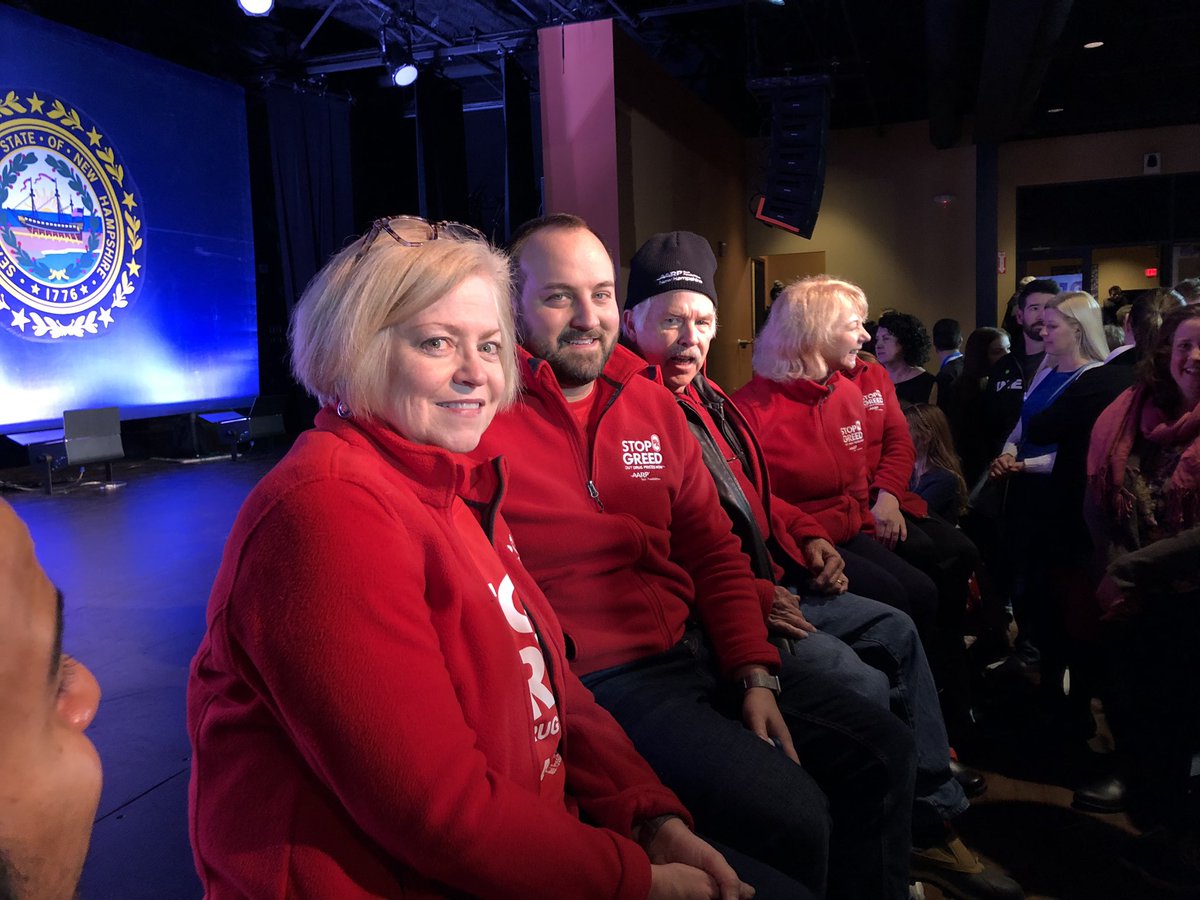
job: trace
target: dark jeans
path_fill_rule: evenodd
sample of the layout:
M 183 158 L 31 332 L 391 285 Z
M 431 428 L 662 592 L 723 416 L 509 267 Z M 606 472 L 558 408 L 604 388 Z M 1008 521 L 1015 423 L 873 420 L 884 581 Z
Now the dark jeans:
M 850 590 L 859 595 L 873 599 L 905 612 L 912 618 L 923 638 L 932 633 L 938 606 L 938 595 L 936 586 L 928 576 L 867 534 L 861 533 L 837 546 L 845 562 L 845 572 L 849 580 Z
M 1051 533 L 1046 505 L 1050 492 L 1050 475 L 1022 473 L 1010 476 L 1004 513 L 1000 523 L 999 545 L 1001 561 L 992 571 L 1008 590 L 1020 637 L 1040 647 L 1045 630 L 1044 613 L 1039 597 L 1044 588 L 1048 546 L 1056 546 L 1057 536 Z
M 755 888 L 755 900 L 817 900 L 816 896 L 805 886 L 775 869 L 733 848 L 701 835 L 716 849 L 722 853 L 743 882 Z
M 801 607 L 807 619 L 820 630 L 815 636 L 793 642 L 796 655 L 815 657 L 820 666 L 856 691 L 876 703 L 885 703 L 913 730 L 917 770 L 913 815 L 914 836 L 940 833 L 946 821 L 961 815 L 969 805 L 960 784 L 951 776 L 947 732 L 939 706 L 938 694 L 926 655 L 911 619 L 901 612 L 877 601 L 849 593 L 838 595 L 804 594 Z M 882 702 L 860 673 L 847 666 L 842 658 L 848 647 L 872 672 L 884 678 Z M 840 655 L 815 638 L 836 637 L 844 644 Z
M 668 652 L 627 665 L 592 673 L 582 679 L 620 724 L 665 784 L 676 792 L 695 817 L 698 830 L 801 881 L 817 895 L 835 898 L 907 898 L 908 862 L 915 770 L 913 740 L 909 728 L 888 711 L 858 696 L 817 668 L 785 654 L 782 661 L 779 705 L 802 763 L 801 767 L 741 724 L 741 692 L 720 676 L 713 654 L 697 630 L 689 630 L 683 642 Z
M 934 630 L 925 641 L 931 665 L 941 693 L 942 708 L 952 740 L 963 741 L 970 730 L 972 704 L 968 667 L 963 639 L 971 573 L 983 569 L 979 550 L 967 535 L 936 515 L 920 518 L 905 514 L 907 538 L 896 546 L 896 553 L 931 578 L 937 588 L 937 605 Z

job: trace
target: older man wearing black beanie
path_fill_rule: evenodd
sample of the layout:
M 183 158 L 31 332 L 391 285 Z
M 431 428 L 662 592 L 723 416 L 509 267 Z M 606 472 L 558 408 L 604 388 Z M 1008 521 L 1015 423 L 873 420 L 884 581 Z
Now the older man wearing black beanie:
M 1018 898 L 1024 896 L 1016 882 L 979 862 L 947 824 L 969 806 L 962 785 L 951 771 L 947 737 L 932 676 L 914 624 L 907 615 L 883 603 L 849 593 L 841 559 L 814 519 L 771 494 L 766 463 L 754 432 L 732 402 L 704 373 L 708 349 L 717 329 L 716 260 L 707 239 L 690 231 L 654 234 L 632 258 L 622 326 L 625 342 L 654 366 L 645 373 L 673 391 L 718 488 L 719 499 L 750 562 L 762 593 L 775 594 L 767 625 L 787 640 L 793 655 L 815 669 L 838 672 L 853 684 L 858 673 L 844 658 L 853 651 L 888 677 L 890 708 L 914 730 L 918 771 L 914 808 L 911 876 L 963 898 Z M 986 787 L 981 775 L 960 769 L 958 774 L 979 793 Z

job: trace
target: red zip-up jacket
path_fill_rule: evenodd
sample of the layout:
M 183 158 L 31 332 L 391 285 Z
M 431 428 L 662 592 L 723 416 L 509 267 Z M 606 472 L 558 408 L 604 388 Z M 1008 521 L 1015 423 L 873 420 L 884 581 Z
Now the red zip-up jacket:
M 731 396 L 758 438 L 766 457 L 773 493 L 817 519 L 834 543 L 842 543 L 873 526 L 868 503 L 866 436 L 864 432 L 862 396 L 856 385 L 835 375 L 825 385 L 809 379 L 776 382 L 757 376 Z
M 513 408 L 495 417 L 475 455 L 505 455 L 511 476 L 503 511 L 521 549 L 523 563 L 549 598 L 576 652 L 571 666 L 582 675 L 669 650 L 681 640 L 687 620 L 695 614 L 711 639 L 722 672 L 727 675 L 743 665 L 754 664 L 777 670 L 780 656 L 769 641 L 748 558 L 743 554 L 686 422 L 670 391 L 639 376 L 646 362 L 619 345 L 594 385 L 600 410 L 591 442 L 577 424 L 549 365 L 521 350 L 523 396 Z
M 192 664 L 188 690 L 188 727 L 194 750 L 190 791 L 190 828 L 196 864 L 208 900 L 231 898 L 419 898 L 450 897 L 644 899 L 650 888 L 650 861 L 629 835 L 634 824 L 663 813 L 688 814 L 659 781 L 619 727 L 568 669 L 561 632 L 549 604 L 520 564 L 507 527 L 497 513 L 505 474 L 497 462 L 472 464 L 437 447 L 413 444 L 384 426 L 342 420 L 325 408 L 310 430 L 250 494 L 233 526 L 210 599 L 205 636 Z M 544 757 L 537 748 L 530 667 L 514 643 L 513 609 L 528 617 L 537 636 L 550 691 L 557 711 L 565 785 L 539 796 Z M 484 528 L 454 512 L 460 501 L 475 509 Z M 603 827 L 582 824 L 577 808 Z
M 892 383 L 884 366 L 873 359 L 860 357 L 855 368 L 840 374 L 857 385 L 864 398 L 864 422 L 867 438 L 867 461 L 869 486 L 873 497 L 878 490 L 886 490 L 897 498 L 903 511 L 919 518 L 928 516 L 928 507 L 924 499 L 910 489 L 915 460 L 915 450 L 904 414 Z

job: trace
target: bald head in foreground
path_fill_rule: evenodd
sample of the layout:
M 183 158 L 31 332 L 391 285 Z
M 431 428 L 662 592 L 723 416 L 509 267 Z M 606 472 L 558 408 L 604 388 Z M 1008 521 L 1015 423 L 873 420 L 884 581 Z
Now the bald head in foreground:
M 89 842 L 101 786 L 101 765 L 95 749 L 84 733 L 94 717 L 101 692 L 95 679 L 83 664 L 62 653 L 63 597 L 39 564 L 29 530 L 8 504 L 0 500 L 0 900 L 63 900 L 74 896 Z

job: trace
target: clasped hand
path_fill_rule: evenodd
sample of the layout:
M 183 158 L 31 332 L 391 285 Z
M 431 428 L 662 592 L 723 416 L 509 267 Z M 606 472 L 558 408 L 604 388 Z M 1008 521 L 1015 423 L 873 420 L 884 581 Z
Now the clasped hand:
M 1024 471 L 1025 464 L 1016 460 L 1012 454 L 1004 453 L 995 459 L 990 465 L 988 474 L 990 479 L 998 479 Z
M 750 900 L 755 892 L 752 887 L 742 882 L 721 854 L 706 842 L 692 833 L 680 819 L 670 819 L 662 825 L 647 848 L 652 865 L 651 873 L 652 877 L 648 900 Z

